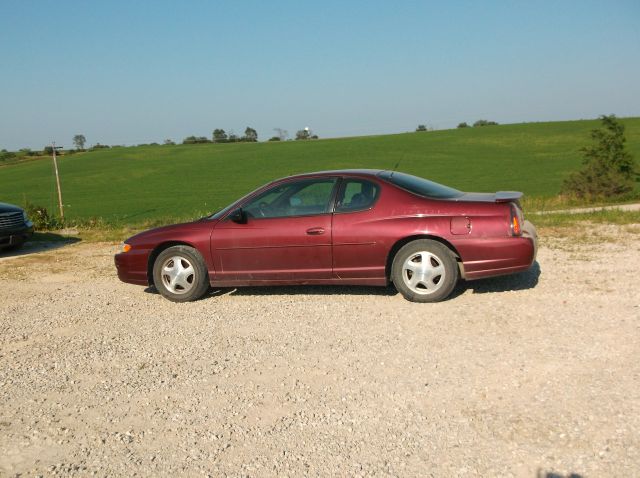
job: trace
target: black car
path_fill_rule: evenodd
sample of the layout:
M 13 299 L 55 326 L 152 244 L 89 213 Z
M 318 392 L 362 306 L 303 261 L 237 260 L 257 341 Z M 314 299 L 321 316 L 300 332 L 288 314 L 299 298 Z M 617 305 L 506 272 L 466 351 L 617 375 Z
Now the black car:
M 5 249 L 16 249 L 22 246 L 25 241 L 33 234 L 33 224 L 29 219 L 25 211 L 17 206 L 0 202 L 0 250 Z

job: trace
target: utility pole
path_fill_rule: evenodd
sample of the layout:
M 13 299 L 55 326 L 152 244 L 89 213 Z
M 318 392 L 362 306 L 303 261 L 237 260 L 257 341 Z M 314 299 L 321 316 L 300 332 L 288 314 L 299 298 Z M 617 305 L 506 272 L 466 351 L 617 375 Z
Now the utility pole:
M 64 219 L 64 212 L 62 198 L 61 188 L 58 168 L 56 156 L 56 149 L 62 149 L 62 146 L 56 146 L 55 142 L 52 142 L 52 153 L 55 172 L 57 188 L 60 217 L 62 222 Z

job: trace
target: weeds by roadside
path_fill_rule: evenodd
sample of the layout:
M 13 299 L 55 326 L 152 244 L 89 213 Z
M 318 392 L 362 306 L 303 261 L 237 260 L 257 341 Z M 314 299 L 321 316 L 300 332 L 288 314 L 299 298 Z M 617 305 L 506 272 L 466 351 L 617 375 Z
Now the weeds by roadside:
M 523 210 L 528 213 L 551 212 L 557 210 L 562 210 L 574 208 L 596 207 L 629 204 L 639 202 L 640 198 L 636 192 L 625 196 L 614 198 L 609 200 L 601 198 L 597 200 L 591 200 L 581 199 L 574 197 L 566 196 L 538 197 L 524 196 L 522 202 Z
M 591 223 L 598 224 L 604 224 L 627 225 L 640 224 L 640 211 L 625 211 L 617 209 L 611 209 L 609 210 L 600 210 L 591 212 L 577 213 L 567 213 L 569 212 L 542 214 L 528 217 L 538 228 L 554 228 L 558 229 L 569 228 L 573 228 L 579 224 L 587 224 Z

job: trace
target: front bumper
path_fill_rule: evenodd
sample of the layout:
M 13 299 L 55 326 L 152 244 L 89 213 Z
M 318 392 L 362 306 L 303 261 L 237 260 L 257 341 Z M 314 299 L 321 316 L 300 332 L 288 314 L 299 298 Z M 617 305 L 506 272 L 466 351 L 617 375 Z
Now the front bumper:
M 149 250 L 144 250 L 132 249 L 131 251 L 116 254 L 114 260 L 117 271 L 118 278 L 124 282 L 139 285 L 149 285 L 148 270 L 148 262 Z
M 16 229 L 4 230 L 0 230 L 0 248 L 13 246 L 21 244 L 27 241 L 33 234 L 34 230 L 33 225 L 25 225 L 25 227 L 20 228 Z

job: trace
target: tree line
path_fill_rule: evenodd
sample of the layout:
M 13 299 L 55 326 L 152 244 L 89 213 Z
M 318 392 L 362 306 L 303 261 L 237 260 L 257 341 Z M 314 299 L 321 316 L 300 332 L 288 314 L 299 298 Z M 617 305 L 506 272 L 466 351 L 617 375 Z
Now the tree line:
M 224 129 L 220 128 L 213 129 L 211 138 L 192 135 L 184 138 L 181 144 L 221 143 L 258 142 L 258 133 L 254 128 L 247 126 L 243 135 L 239 136 L 231 131 L 227 133 Z M 16 152 L 10 151 L 4 149 L 0 150 L 0 161 L 19 160 L 29 157 L 46 156 L 52 155 L 53 151 L 52 145 L 45 145 L 42 150 L 32 150 L 29 148 L 23 148 Z M 82 134 L 75 134 L 72 139 L 75 149 L 66 149 L 63 151 L 57 151 L 61 154 L 72 154 L 77 152 L 90 151 L 101 149 L 110 148 L 111 146 L 99 143 L 94 144 L 87 149 L 84 148 L 87 142 L 86 137 Z M 294 140 L 309 140 L 320 139 L 308 127 L 297 131 Z M 269 138 L 268 141 L 285 141 L 289 139 L 287 130 L 279 128 L 274 128 L 276 134 Z M 163 145 L 175 145 L 176 143 L 170 139 L 164 139 Z M 159 143 L 153 142 L 152 143 L 140 144 L 137 146 L 159 146 Z
M 254 128 L 248 127 L 244 130 L 244 135 L 239 136 L 232 132 L 227 133 L 223 128 L 217 128 L 213 130 L 211 139 L 204 136 L 187 136 L 182 142 L 182 144 L 220 143 L 254 142 L 258 142 L 258 133 Z M 320 139 L 308 128 L 304 128 L 296 132 L 295 140 L 303 140 Z M 288 132 L 280 128 L 273 129 L 277 134 L 269 138 L 268 141 L 286 141 L 288 138 Z M 164 144 L 175 144 L 170 140 L 166 140 Z
M 218 143 L 254 142 L 258 142 L 258 132 L 253 128 L 247 126 L 243 136 L 238 136 L 232 132 L 228 133 L 222 128 L 213 129 L 212 138 L 210 139 L 204 136 L 187 136 L 182 142 L 182 144 Z M 164 144 L 168 144 L 166 140 Z
M 9 151 L 6 149 L 0 149 L 0 161 L 17 161 L 32 157 L 51 156 L 53 152 L 53 145 L 46 145 L 40 150 L 33 150 L 29 148 L 22 148 L 17 151 Z M 110 148 L 110 146 L 99 143 L 93 145 L 87 149 L 85 149 L 86 140 L 85 136 L 80 134 L 73 137 L 72 141 L 75 147 L 62 150 L 58 150 L 58 153 L 67 155 L 85 151 L 92 151 L 100 149 Z
M 498 122 L 482 119 L 480 119 L 473 123 L 472 127 L 477 127 L 497 125 L 500 123 L 496 123 Z M 424 124 L 419 124 L 415 131 L 418 132 L 423 132 L 432 131 L 435 129 L 432 127 L 428 127 Z M 462 122 L 457 125 L 458 129 L 471 127 L 467 122 Z

